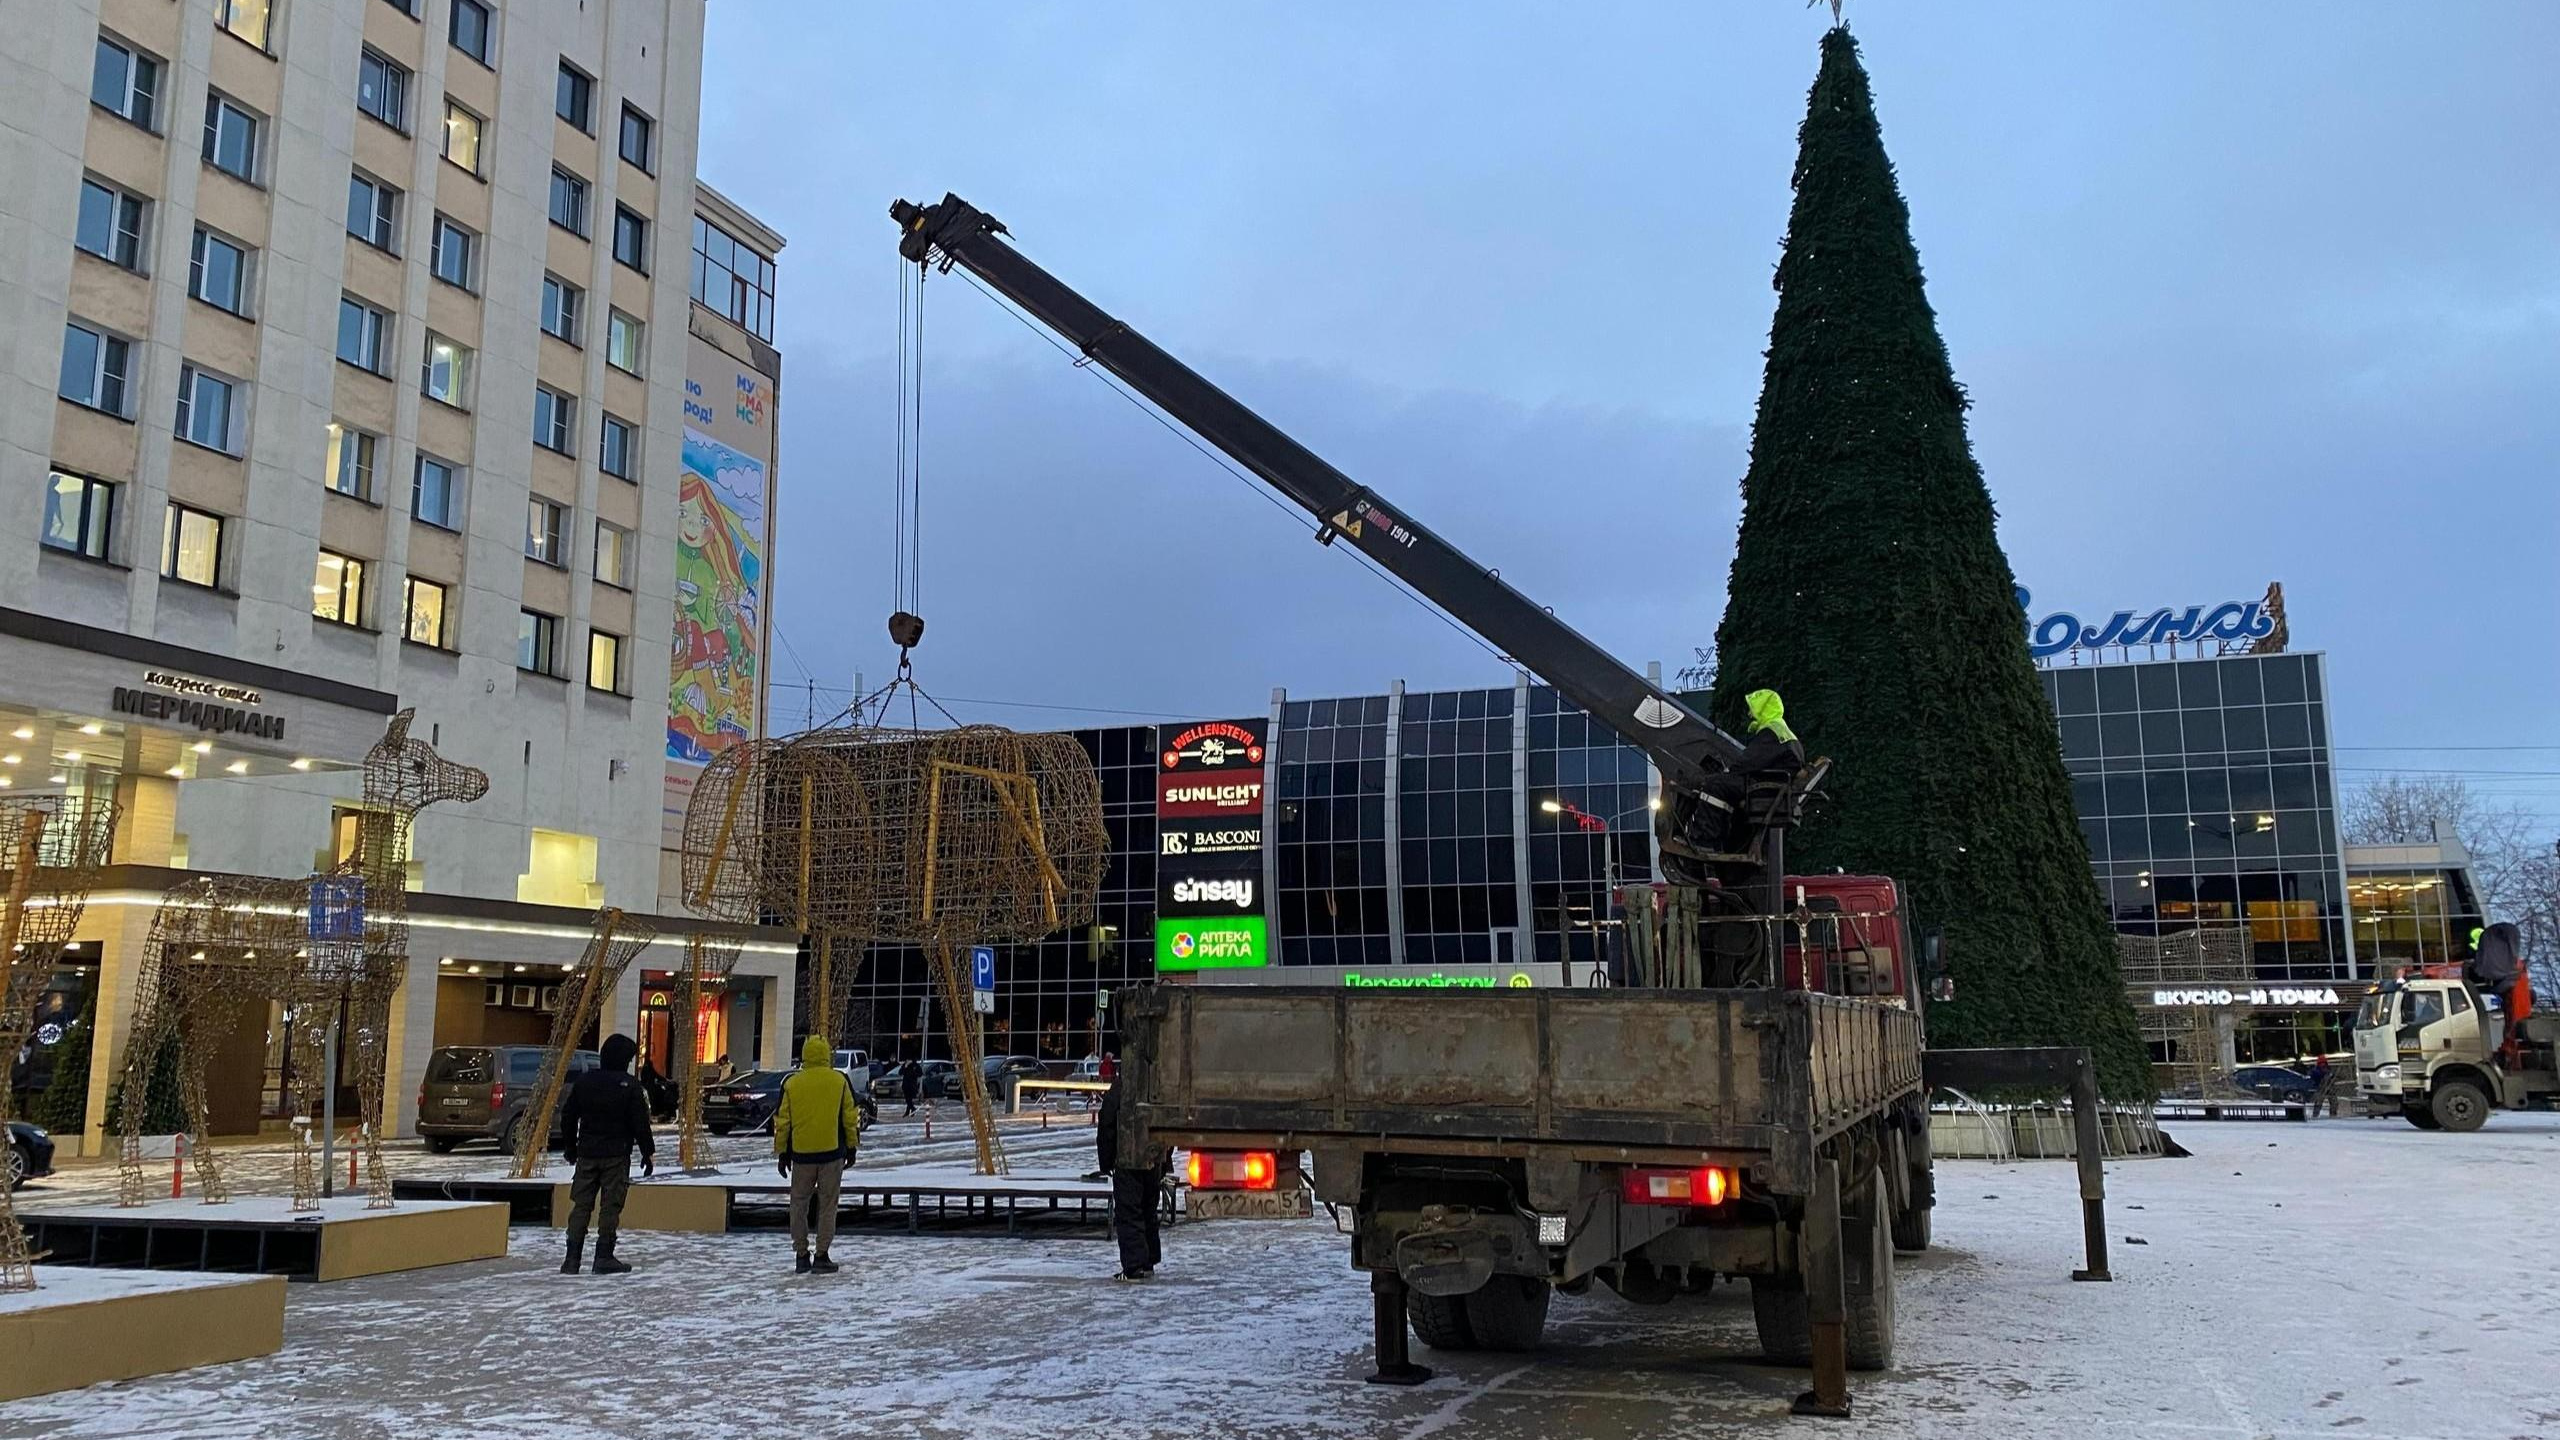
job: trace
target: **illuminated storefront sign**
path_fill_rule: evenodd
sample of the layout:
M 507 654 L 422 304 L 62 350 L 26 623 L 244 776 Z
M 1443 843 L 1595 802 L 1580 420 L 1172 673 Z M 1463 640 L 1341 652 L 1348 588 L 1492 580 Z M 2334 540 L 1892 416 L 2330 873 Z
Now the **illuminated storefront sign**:
M 1158 970 L 1171 971 L 1265 966 L 1268 962 L 1266 920 L 1258 914 L 1228 918 L 1204 917 L 1195 918 L 1161 917 L 1156 922 Z
M 2178 642 L 2213 640 L 2228 643 L 2265 640 L 2276 633 L 2279 621 L 2265 600 L 2225 601 L 2220 604 L 2119 611 L 2100 624 L 2084 625 L 2077 615 L 2059 611 L 2029 623 L 2030 654 L 2040 660 L 2071 651 L 2174 644 Z M 2031 614 L 2029 592 L 2022 586 L 2015 591 L 2021 608 Z
M 2198 987 L 2153 989 L 2150 993 L 2150 1003 L 2156 1007 L 2303 1006 L 2339 1006 L 2349 1003 L 2335 986 L 2314 986 Z
M 1263 853 L 1266 720 L 1213 721 L 1159 733 L 1157 775 L 1157 965 L 1161 972 L 1263 966 L 1269 962 Z

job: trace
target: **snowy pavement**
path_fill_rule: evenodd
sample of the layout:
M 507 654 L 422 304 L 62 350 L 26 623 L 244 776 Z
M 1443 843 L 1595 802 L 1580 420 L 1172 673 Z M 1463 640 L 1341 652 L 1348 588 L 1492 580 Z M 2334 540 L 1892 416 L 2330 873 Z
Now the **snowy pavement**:
M 1412 1391 L 1368 1386 L 1367 1294 L 1325 1221 L 1185 1224 L 1167 1232 L 1165 1270 L 1145 1288 L 1112 1284 L 1109 1247 L 1089 1240 L 851 1234 L 838 1240 L 839 1277 L 792 1278 L 781 1236 L 632 1235 L 623 1248 L 640 1270 L 626 1278 L 560 1277 L 549 1232 L 519 1229 L 508 1260 L 292 1290 L 285 1351 L 269 1358 L 0 1405 L 0 1437 L 213 1436 L 287 1440 L 452 1434 L 780 1440 L 797 1436 L 1064 1437 L 1602 1437 L 1734 1433 L 2045 1438 L 2389 1435 L 2394 1440 L 2560 1438 L 2560 1365 L 2552 1360 L 2553 1295 L 2560 1294 L 2560 1117 L 2500 1115 L 2476 1135 L 2424 1134 L 2395 1121 L 2172 1126 L 2194 1159 L 2125 1162 L 2109 1168 L 2113 1285 L 2073 1284 L 2080 1225 L 2069 1165 L 1942 1164 L 1937 1249 L 1902 1266 L 1898 1369 L 1852 1379 L 1859 1415 L 1846 1423 L 1788 1419 L 1783 1408 L 1805 1376 L 1758 1363 L 1743 1291 L 1646 1311 L 1602 1294 L 1559 1300 L 1537 1356 L 1417 1354 L 1441 1376 Z M 1074 1165 L 1073 1134 L 1046 1138 L 1048 1164 Z

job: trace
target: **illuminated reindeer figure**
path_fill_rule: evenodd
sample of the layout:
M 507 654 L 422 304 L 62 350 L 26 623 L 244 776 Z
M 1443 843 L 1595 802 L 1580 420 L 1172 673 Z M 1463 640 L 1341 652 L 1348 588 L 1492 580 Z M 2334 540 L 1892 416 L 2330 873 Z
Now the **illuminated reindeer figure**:
M 372 1209 L 392 1204 L 380 1143 L 389 1004 L 408 968 L 407 859 L 415 815 L 438 801 L 477 801 L 488 789 L 486 773 L 445 760 L 408 732 L 414 712 L 403 710 L 364 761 L 364 800 L 354 852 L 334 870 L 302 879 L 228 876 L 195 877 L 168 890 L 154 920 L 139 989 L 142 1004 L 124 1058 L 120 1120 L 121 1205 L 140 1205 L 148 1198 L 140 1145 L 150 1070 L 163 1045 L 177 1045 L 180 1096 L 199 1189 L 209 1205 L 230 1198 L 221 1167 L 207 1141 L 206 1064 L 244 1005 L 278 1001 L 296 1016 L 293 1072 L 326 1085 L 336 1077 L 323 1074 L 326 1018 L 345 1005 L 356 1070 Z M 296 1166 L 296 1208 L 317 1203 L 302 1166 Z

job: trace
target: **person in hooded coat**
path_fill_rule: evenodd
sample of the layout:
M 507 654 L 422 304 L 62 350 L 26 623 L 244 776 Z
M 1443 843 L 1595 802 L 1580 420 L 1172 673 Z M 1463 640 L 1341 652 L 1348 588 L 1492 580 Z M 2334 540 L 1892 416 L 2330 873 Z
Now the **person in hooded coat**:
M 578 1274 L 591 1216 L 598 1236 L 592 1274 L 624 1274 L 632 1268 L 615 1254 L 619 1219 L 631 1184 L 631 1154 L 636 1146 L 642 1158 L 644 1176 L 655 1172 L 649 1105 L 641 1085 L 629 1072 L 637 1047 L 631 1037 L 617 1032 L 602 1043 L 599 1067 L 577 1076 L 562 1107 L 560 1142 L 562 1153 L 573 1162 L 571 1204 L 562 1274 Z
M 790 1182 L 790 1227 L 797 1274 L 834 1274 L 840 1267 L 828 1255 L 837 1223 L 842 1173 L 858 1148 L 861 1115 L 850 1077 L 833 1067 L 830 1043 L 822 1036 L 809 1036 L 804 1042 L 800 1068 L 785 1078 L 772 1124 L 778 1172 Z M 810 1250 L 812 1228 L 816 1229 L 814 1258 Z
M 1773 776 L 1790 776 L 1806 763 L 1806 752 L 1785 719 L 1783 701 L 1775 690 L 1759 689 L 1744 697 L 1749 719 L 1743 751 L 1732 769 L 1710 777 L 1702 788 L 1705 796 L 1728 812 L 1727 827 L 1730 832 L 1739 836 L 1742 805 L 1754 782 Z

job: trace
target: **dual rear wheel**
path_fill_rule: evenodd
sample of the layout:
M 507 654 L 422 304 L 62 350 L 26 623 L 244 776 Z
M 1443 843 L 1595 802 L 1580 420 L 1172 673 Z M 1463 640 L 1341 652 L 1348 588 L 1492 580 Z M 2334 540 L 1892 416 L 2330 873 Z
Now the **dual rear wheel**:
M 1415 1336 L 1428 1348 L 1445 1351 L 1485 1350 L 1519 1352 L 1535 1349 L 1540 1339 L 1553 1291 L 1545 1281 L 1514 1275 L 1494 1275 L 1480 1290 L 1460 1296 L 1427 1296 L 1416 1292 L 1408 1296 L 1408 1317 Z

